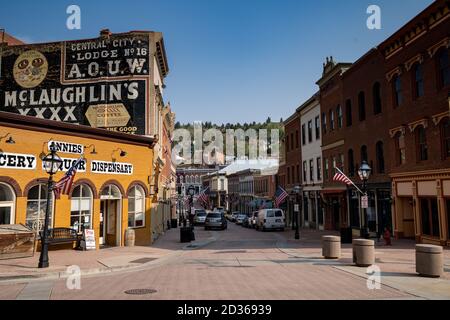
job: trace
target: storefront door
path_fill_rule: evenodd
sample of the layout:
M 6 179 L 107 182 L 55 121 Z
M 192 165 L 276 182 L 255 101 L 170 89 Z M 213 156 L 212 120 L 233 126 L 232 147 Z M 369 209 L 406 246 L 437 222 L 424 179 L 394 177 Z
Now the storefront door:
M 120 230 L 119 221 L 118 217 L 119 217 L 120 200 L 101 200 L 100 221 L 100 237 L 99 241 L 100 245 L 111 246 L 120 246 L 120 232 L 117 231 Z

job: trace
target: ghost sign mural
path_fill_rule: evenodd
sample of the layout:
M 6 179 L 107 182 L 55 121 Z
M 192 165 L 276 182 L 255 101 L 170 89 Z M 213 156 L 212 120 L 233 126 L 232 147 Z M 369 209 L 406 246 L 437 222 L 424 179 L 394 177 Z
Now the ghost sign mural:
M 133 134 L 145 134 L 145 123 L 147 104 L 148 85 L 150 76 L 149 35 L 144 32 L 112 35 L 96 39 L 42 44 L 4 47 L 1 55 L 2 73 L 0 77 L 0 110 L 34 117 L 85 125 Z

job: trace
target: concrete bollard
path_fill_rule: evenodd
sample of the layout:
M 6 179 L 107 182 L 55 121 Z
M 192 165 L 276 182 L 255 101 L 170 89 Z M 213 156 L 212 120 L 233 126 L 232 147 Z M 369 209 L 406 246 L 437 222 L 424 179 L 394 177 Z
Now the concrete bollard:
M 322 256 L 326 259 L 339 259 L 341 256 L 341 237 L 337 236 L 323 236 L 322 239 Z
M 361 239 L 354 239 L 353 242 L 353 262 L 359 267 L 368 267 L 375 264 L 375 243 L 373 240 Z
M 427 277 L 440 278 L 443 274 L 444 268 L 443 251 L 443 247 L 439 246 L 422 244 L 418 244 L 416 247 L 416 271 L 420 276 Z

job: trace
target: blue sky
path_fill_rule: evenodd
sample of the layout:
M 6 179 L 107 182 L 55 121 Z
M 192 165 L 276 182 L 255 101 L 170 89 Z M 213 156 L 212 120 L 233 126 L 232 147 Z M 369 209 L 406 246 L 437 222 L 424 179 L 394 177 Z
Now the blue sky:
M 333 55 L 337 61 L 352 62 L 385 39 L 430 4 L 433 0 L 341 0 L 178 0 L 80 0 L 66 1 L 42 0 L 38 1 L 19 0 L 2 3 L 0 13 L 0 28 L 28 42 L 43 42 L 97 37 L 100 29 L 108 28 L 113 32 L 124 32 L 134 30 L 151 30 L 163 32 L 171 71 L 166 82 L 165 100 L 169 100 L 180 122 L 209 121 L 219 123 L 264 121 L 269 116 L 274 120 L 285 119 L 317 90 L 316 81 L 320 78 L 325 57 Z M 66 8 L 71 4 L 80 5 L 82 12 L 82 29 L 74 31 L 66 29 Z M 372 4 L 380 5 L 382 12 L 382 30 L 367 30 L 367 7 Z

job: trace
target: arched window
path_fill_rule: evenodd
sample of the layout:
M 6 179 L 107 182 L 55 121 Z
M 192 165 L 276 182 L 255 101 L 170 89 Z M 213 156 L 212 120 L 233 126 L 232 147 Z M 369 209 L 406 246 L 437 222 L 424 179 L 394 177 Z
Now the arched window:
M 128 197 L 128 225 L 130 228 L 145 227 L 145 193 L 142 187 L 138 186 L 134 186 L 130 191 Z
M 450 85 L 450 65 L 449 50 L 447 49 L 441 49 L 438 53 L 437 58 L 439 74 L 439 83 L 441 87 Z
M 415 98 L 419 98 L 423 96 L 424 94 L 424 84 L 423 71 L 423 67 L 421 64 L 417 63 L 413 68 L 414 72 L 414 82 Z
M 355 168 L 354 157 L 354 153 L 353 149 L 351 149 L 348 151 L 348 155 L 349 171 L 349 176 L 353 177 L 355 174 Z
M 385 169 L 384 152 L 384 147 L 383 142 L 379 141 L 376 145 L 376 157 L 378 173 L 382 174 L 385 173 Z
M 338 105 L 336 113 L 337 115 L 338 124 L 338 128 L 342 128 L 343 126 L 343 116 L 342 107 L 339 105 Z
M 352 126 L 352 106 L 351 101 L 349 98 L 346 102 L 346 126 L 348 127 Z
M 365 145 L 361 147 L 361 162 L 365 161 L 368 162 L 368 158 L 367 145 L 366 147 Z
M 381 92 L 381 86 L 379 82 L 376 82 L 373 86 L 373 100 L 374 114 L 376 115 L 381 113 L 382 111 Z
M 15 194 L 11 186 L 4 183 L 0 183 L 0 225 L 6 225 L 15 223 Z
M 122 195 L 118 187 L 114 185 L 109 185 L 103 189 L 101 195 L 101 199 L 104 200 L 118 200 L 122 199 Z
M 418 155 L 418 159 L 419 161 L 423 161 L 428 160 L 428 148 L 426 134 L 425 128 L 423 126 L 419 126 L 416 130 L 417 151 Z
M 75 187 L 72 193 L 71 202 L 71 228 L 76 230 L 80 232 L 85 229 L 92 229 L 92 209 L 93 199 L 92 192 L 89 186 L 85 185 L 80 185 Z
M 327 117 L 326 113 L 322 113 L 322 129 L 324 134 L 326 134 L 327 130 Z
M 405 142 L 404 135 L 401 133 L 397 133 L 397 134 L 395 137 L 396 159 L 396 163 L 397 165 L 401 165 L 405 164 L 406 160 L 406 155 Z
M 442 121 L 441 128 L 442 136 L 443 154 L 443 158 L 445 159 L 450 157 L 450 119 L 448 118 L 447 118 Z M 449 223 L 450 225 L 450 220 Z
M 392 81 L 394 96 L 394 106 L 397 107 L 403 104 L 403 100 L 402 85 L 401 78 L 399 75 L 395 75 Z
M 358 96 L 359 115 L 359 120 L 361 121 L 365 121 L 366 119 L 366 110 L 365 93 L 362 91 L 361 91 Z
M 39 184 L 30 189 L 28 193 L 27 200 L 26 225 L 34 231 L 39 232 L 43 230 L 45 219 L 47 199 L 47 186 L 44 184 Z M 53 226 L 53 205 L 54 201 L 53 194 L 50 198 L 50 213 L 49 226 Z
M 334 110 L 330 110 L 330 131 L 333 131 L 335 128 L 335 117 Z

